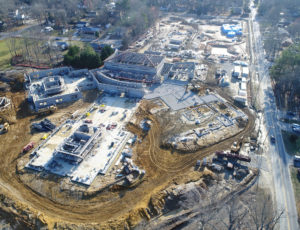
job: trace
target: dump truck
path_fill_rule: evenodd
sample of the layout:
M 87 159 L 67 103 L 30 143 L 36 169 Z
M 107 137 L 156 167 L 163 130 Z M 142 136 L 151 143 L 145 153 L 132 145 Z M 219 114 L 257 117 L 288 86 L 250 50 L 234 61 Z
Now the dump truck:
M 25 146 L 24 147 L 22 151 L 24 153 L 26 153 L 32 149 L 33 149 L 34 145 L 34 144 L 35 143 L 31 142 L 29 143 Z

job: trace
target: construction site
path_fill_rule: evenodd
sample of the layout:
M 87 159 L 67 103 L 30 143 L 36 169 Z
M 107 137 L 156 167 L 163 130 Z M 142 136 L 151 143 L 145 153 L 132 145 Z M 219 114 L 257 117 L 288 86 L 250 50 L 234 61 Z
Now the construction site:
M 244 22 L 236 22 L 226 34 L 222 34 L 222 25 L 226 23 L 224 30 L 229 28 L 225 20 L 214 24 L 198 19 L 192 18 L 183 23 L 179 16 L 174 18 L 167 16 L 149 31 L 154 40 L 133 45 L 132 50 L 115 53 L 105 61 L 102 68 L 91 70 L 77 70 L 67 67 L 25 73 L 24 91 L 9 93 L 0 99 L 0 116 L 6 119 L 0 125 L 4 129 L 4 123 L 9 124 L 9 128 L 0 136 L 1 154 L 1 166 L 0 173 L 5 203 L 0 206 L 9 212 L 13 209 L 15 214 L 28 228 L 65 229 L 130 229 L 136 227 L 144 230 L 142 223 L 146 222 L 159 229 L 164 227 L 164 222 L 153 222 L 155 218 L 166 217 L 165 221 L 172 216 L 181 195 L 192 189 L 200 190 L 201 197 L 200 202 L 203 206 L 209 205 L 206 198 L 218 190 L 218 199 L 225 201 L 231 194 L 241 192 L 251 187 L 258 174 L 255 152 L 257 148 L 256 119 L 255 114 L 246 107 L 247 103 L 237 104 L 235 98 L 242 77 L 246 78 L 247 71 L 233 61 L 247 61 L 246 42 L 243 37 L 245 30 Z M 229 85 L 231 89 L 227 95 L 215 74 L 217 68 L 227 69 L 220 78 L 233 78 Z M 235 77 L 234 66 L 240 67 L 241 73 Z M 246 82 L 246 89 L 240 89 L 248 92 L 250 88 Z M 234 37 L 231 30 L 236 30 Z M 196 29 L 194 23 L 199 25 Z
M 26 168 L 42 172 L 43 171 L 61 176 L 69 176 L 71 181 L 85 185 L 90 185 L 98 174 L 105 175 L 112 165 L 120 162 L 120 157 L 123 157 L 122 152 L 128 141 L 132 136 L 129 132 L 125 130 L 125 125 L 131 117 L 137 105 L 125 98 L 120 98 L 104 96 L 99 99 L 83 114 L 79 114 L 72 119 L 69 119 L 57 128 L 38 146 L 31 153 L 32 158 L 26 166 Z

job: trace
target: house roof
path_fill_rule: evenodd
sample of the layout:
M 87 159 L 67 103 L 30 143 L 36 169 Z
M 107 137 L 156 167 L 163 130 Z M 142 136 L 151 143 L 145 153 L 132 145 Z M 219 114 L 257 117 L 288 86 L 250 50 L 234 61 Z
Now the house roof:
M 100 32 L 100 28 L 94 27 L 83 27 L 81 30 L 84 32 Z
M 148 54 L 137 53 L 125 51 L 126 52 L 118 52 L 116 53 L 106 60 L 106 62 L 110 62 L 124 64 L 138 65 L 152 67 L 156 67 L 162 62 L 164 58 L 163 56 Z

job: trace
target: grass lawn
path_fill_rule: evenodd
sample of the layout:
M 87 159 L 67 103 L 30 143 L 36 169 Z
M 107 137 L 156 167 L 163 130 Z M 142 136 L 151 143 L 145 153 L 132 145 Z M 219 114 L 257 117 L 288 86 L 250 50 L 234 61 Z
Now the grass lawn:
M 281 130 L 282 134 L 282 135 L 286 151 L 289 155 L 300 155 L 299 147 L 298 149 L 296 143 L 297 142 L 292 142 L 290 141 L 290 137 L 293 133 Z M 299 139 L 300 139 L 299 135 L 298 138 Z
M 0 43 L 0 69 L 3 70 L 7 69 L 11 67 L 10 63 L 11 55 L 8 47 L 6 43 L 6 40 L 1 40 Z
M 291 167 L 290 170 L 291 174 L 291 178 L 293 185 L 294 192 L 296 204 L 298 214 L 298 218 L 299 220 L 300 208 L 300 182 L 297 176 L 297 169 L 293 167 Z
M 85 43 L 81 41 L 70 41 L 70 45 L 75 46 L 77 46 L 81 48 L 85 48 L 84 47 L 86 43 Z

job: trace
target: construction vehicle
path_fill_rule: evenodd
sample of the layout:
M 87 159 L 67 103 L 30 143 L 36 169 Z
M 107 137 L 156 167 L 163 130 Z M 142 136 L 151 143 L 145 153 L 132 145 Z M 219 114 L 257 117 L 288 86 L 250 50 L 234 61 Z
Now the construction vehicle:
M 117 127 L 117 123 L 115 122 L 114 121 L 111 125 L 111 129 L 115 129 Z
M 273 144 L 275 143 L 275 138 L 272 134 L 270 138 L 270 139 Z
M 72 119 L 76 118 L 80 113 L 79 109 L 78 111 L 77 109 L 71 116 Z
M 186 90 L 187 93 L 187 89 L 190 87 L 192 92 L 197 93 L 200 91 L 201 88 L 202 87 L 194 82 L 191 82 L 190 85 L 187 85 Z
M 243 142 L 239 142 L 239 143 L 235 141 L 235 143 L 234 141 L 232 145 L 231 146 L 231 152 L 234 153 L 239 153 L 242 143 Z
M 7 123 L 5 123 L 2 125 L 0 125 L 0 134 L 4 134 L 4 133 L 8 132 L 9 127 L 9 123 L 5 122 Z
M 231 146 L 231 153 L 239 154 L 239 153 L 244 141 L 244 136 L 243 136 L 238 140 L 233 142 L 233 144 Z
M 48 138 L 49 134 L 46 134 L 40 139 L 45 140 Z
M 32 149 L 33 149 L 34 145 L 34 144 L 35 143 L 31 142 L 29 143 L 25 146 L 24 147 L 22 151 L 24 153 L 26 153 Z
M 54 113 L 57 109 L 57 107 L 52 105 L 44 108 L 39 109 L 36 113 L 39 115 L 50 114 Z
M 99 106 L 95 105 L 94 105 L 91 110 L 92 111 L 99 109 Z

